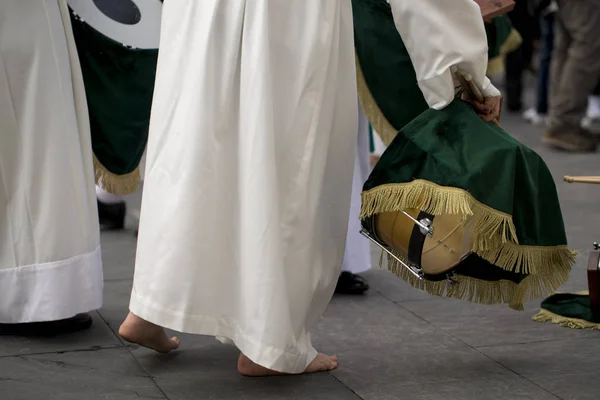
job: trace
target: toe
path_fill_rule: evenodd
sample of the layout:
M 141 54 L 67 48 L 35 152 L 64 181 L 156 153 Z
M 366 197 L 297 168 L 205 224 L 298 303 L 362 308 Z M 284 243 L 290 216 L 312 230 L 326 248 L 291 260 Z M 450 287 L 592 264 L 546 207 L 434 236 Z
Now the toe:
M 177 337 L 172 337 L 171 340 L 171 346 L 173 350 L 179 348 L 180 344 L 180 339 Z

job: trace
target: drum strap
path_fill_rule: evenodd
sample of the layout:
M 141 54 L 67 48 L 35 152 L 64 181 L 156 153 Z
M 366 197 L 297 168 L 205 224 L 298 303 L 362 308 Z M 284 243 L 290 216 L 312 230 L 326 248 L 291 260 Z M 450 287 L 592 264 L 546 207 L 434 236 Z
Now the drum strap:
M 421 261 L 422 257 L 424 244 L 426 237 L 421 231 L 420 225 L 414 224 L 412 232 L 409 242 L 408 251 L 408 261 L 415 265 L 421 265 Z M 416 219 L 420 221 L 424 219 L 428 219 L 433 222 L 434 216 L 425 212 L 421 211 Z

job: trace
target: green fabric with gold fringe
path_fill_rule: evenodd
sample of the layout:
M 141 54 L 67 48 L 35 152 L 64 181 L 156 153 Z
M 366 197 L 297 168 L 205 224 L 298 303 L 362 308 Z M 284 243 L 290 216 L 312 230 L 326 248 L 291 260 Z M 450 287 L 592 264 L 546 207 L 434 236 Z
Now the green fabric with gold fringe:
M 551 322 L 561 326 L 576 329 L 595 329 L 600 330 L 600 314 L 592 312 L 589 294 L 577 293 L 558 293 L 549 297 L 542 302 L 540 312 L 533 317 L 533 320 L 540 322 Z
M 522 39 L 518 31 L 514 29 L 508 16 L 503 15 L 486 22 L 485 26 L 488 42 L 488 57 L 489 61 L 487 74 L 492 75 L 500 73 L 504 71 L 504 56 L 509 53 L 517 49 L 522 44 Z
M 388 146 L 364 187 L 361 217 L 365 222 L 376 214 L 412 208 L 422 210 L 434 216 L 448 214 L 463 215 L 474 235 L 472 254 L 457 270 L 459 284 L 451 287 L 445 282 L 417 281 L 392 258 L 388 258 L 390 269 L 413 285 L 436 295 L 455 297 L 486 304 L 507 303 L 513 309 L 522 310 L 525 301 L 546 296 L 567 280 L 576 255 L 568 249 L 562 215 L 554 181 L 545 163 L 535 152 L 520 143 L 501 128 L 483 122 L 467 104 L 458 99 L 443 110 L 428 109 L 417 83 L 415 72 L 403 42 L 395 27 L 390 7 L 385 0 L 353 0 L 359 95 L 366 115 Z
M 158 49 L 133 49 L 125 46 L 100 33 L 72 14 L 72 25 L 80 61 L 87 99 L 97 182 L 111 193 L 125 194 L 135 191 L 140 181 L 139 165 L 147 143 L 151 109 L 158 54 Z

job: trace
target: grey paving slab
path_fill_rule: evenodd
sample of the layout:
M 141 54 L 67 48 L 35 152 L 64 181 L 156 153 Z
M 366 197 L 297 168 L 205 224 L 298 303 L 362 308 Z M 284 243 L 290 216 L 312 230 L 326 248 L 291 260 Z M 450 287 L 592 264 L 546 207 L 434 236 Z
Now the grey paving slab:
M 354 400 L 359 399 L 353 392 L 328 373 L 297 377 L 280 377 L 265 379 L 255 379 L 242 377 L 237 372 L 236 368 L 239 351 L 231 346 L 221 344 L 213 338 L 190 335 L 179 335 L 182 340 L 181 350 L 165 356 L 156 354 L 145 349 L 137 348 L 133 353 L 145 370 L 150 373 L 169 399 L 278 399 L 317 399 Z
M 519 312 L 512 310 L 507 306 L 498 305 L 494 306 L 478 305 L 451 299 L 433 299 L 428 301 L 403 303 L 402 306 L 413 312 L 439 328 L 472 347 L 476 347 L 506 344 L 531 343 L 531 342 L 564 340 L 576 338 L 600 336 L 599 333 L 588 330 L 578 330 L 566 329 L 554 324 L 542 324 L 531 320 L 531 317 L 539 311 L 539 301 L 527 303 L 525 311 Z
M 0 358 L 0 399 L 5 400 L 101 400 L 112 399 L 116 400 L 165 399 L 161 392 L 126 349 L 115 349 L 90 352 L 70 352 L 64 353 Z
M 113 332 L 117 332 L 120 325 L 128 314 L 128 309 L 132 285 L 132 280 L 120 280 L 118 281 L 109 281 L 105 282 L 104 293 L 105 294 L 103 307 L 98 311 Z
M 133 276 L 137 240 L 132 231 L 117 231 L 113 232 L 102 232 L 102 248 L 103 268 L 105 281 L 124 280 L 131 280 Z
M 17 356 L 30 354 L 43 353 L 60 352 L 78 350 L 97 350 L 103 348 L 108 348 L 118 346 L 121 344 L 114 334 L 107 326 L 95 311 L 92 315 L 94 320 L 92 327 L 88 330 L 73 334 L 48 338 L 25 338 L 9 336 L 0 336 L 0 358 L 7 356 Z M 0 372 L 2 371 L 2 367 L 0 367 Z
M 366 296 L 362 299 L 362 312 L 372 314 L 370 317 L 356 316 L 361 322 L 352 323 L 352 306 L 348 307 L 341 298 L 334 301 L 327 314 L 336 314 L 326 316 L 314 334 L 314 342 L 319 348 L 334 349 L 340 360 L 340 368 L 332 374 L 364 399 L 440 399 L 444 398 L 459 399 L 471 398 L 476 399 L 521 398 L 549 399 L 554 398 L 545 391 L 455 338 L 400 307 L 378 296 Z M 361 300 L 349 300 L 360 304 Z
M 556 342 L 546 342 L 517 345 L 497 346 L 479 349 L 484 353 L 526 378 L 555 394 L 563 400 L 595 400 L 600 398 L 600 379 L 598 379 L 598 355 L 600 355 L 600 332 L 597 332 L 596 338 L 584 338 L 576 340 L 568 340 Z

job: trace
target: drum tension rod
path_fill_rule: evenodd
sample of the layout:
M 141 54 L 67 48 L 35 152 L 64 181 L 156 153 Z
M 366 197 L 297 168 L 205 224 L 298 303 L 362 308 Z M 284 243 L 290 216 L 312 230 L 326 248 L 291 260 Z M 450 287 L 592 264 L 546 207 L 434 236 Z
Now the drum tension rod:
M 363 228 L 360 233 L 397 261 L 418 279 L 420 280 L 424 280 L 424 274 L 421 268 L 415 266 L 411 266 L 407 264 L 401 259 L 389 250 L 386 246 L 382 245 L 379 241 L 370 234 L 367 230 Z
M 420 227 L 420 232 L 424 235 L 426 235 L 430 237 L 433 237 L 434 231 L 434 227 L 432 226 L 432 222 L 429 218 L 425 218 L 419 221 L 403 210 L 402 213 L 406 216 L 413 222 Z

